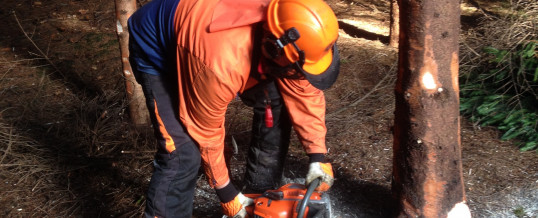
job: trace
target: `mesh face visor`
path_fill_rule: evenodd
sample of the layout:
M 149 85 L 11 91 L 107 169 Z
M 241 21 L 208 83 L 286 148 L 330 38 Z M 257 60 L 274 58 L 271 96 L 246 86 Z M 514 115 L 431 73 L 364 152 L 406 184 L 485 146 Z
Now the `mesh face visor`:
M 331 63 L 327 69 L 323 72 L 322 73 L 317 75 L 309 74 L 308 72 L 304 71 L 302 67 L 299 67 L 299 68 L 306 78 L 312 85 L 321 90 L 324 90 L 331 87 L 333 85 L 337 78 L 339 74 L 340 64 L 340 60 L 338 48 L 336 43 L 334 43 L 332 50 L 333 54 Z

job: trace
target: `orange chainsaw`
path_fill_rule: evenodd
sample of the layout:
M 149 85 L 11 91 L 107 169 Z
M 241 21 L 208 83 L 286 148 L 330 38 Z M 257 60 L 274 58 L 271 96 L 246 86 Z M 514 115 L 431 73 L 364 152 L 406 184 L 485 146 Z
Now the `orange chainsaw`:
M 319 218 L 331 218 L 331 206 L 328 194 L 323 194 L 315 191 L 315 189 L 319 184 L 321 180 L 317 179 L 311 183 L 307 189 L 304 185 L 293 183 L 287 184 L 275 190 L 270 190 L 266 191 L 262 194 L 244 194 L 246 196 L 254 199 L 254 204 L 246 207 L 249 217 L 254 218 L 308 218 L 312 217 Z

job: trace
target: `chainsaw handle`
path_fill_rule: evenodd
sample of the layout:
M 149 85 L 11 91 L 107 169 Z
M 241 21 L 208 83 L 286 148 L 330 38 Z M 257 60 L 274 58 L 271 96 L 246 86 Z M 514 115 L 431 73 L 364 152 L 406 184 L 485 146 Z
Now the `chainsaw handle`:
M 310 198 L 315 189 L 319 186 L 321 180 L 322 179 L 318 178 L 314 180 L 309 184 L 309 185 L 306 193 L 298 209 L 298 214 L 297 218 L 303 218 L 305 210 L 306 210 L 306 205 L 307 205 Z

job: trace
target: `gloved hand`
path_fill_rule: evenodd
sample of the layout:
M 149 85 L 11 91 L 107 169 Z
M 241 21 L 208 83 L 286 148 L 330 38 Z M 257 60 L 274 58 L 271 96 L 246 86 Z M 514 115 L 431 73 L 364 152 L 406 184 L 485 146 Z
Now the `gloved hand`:
M 334 177 L 331 163 L 313 162 L 309 164 L 309 170 L 306 177 L 306 186 L 307 186 L 313 181 L 318 178 L 322 179 L 321 180 L 320 185 L 314 190 L 321 192 L 327 191 L 332 185 L 334 181 Z
M 239 218 L 244 218 L 248 217 L 248 215 L 245 209 L 245 207 L 253 204 L 254 200 L 245 196 L 241 193 L 239 193 L 234 199 L 226 203 L 221 203 L 221 207 L 222 205 L 224 215 L 228 217 Z

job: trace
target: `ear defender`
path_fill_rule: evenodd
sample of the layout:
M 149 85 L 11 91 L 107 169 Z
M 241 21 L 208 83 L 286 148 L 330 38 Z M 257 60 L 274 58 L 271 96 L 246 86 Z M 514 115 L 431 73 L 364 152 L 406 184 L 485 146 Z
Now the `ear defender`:
M 302 66 L 304 63 L 305 58 L 304 51 L 299 48 L 295 42 L 300 38 L 300 33 L 296 28 L 292 27 L 284 32 L 284 33 L 281 37 L 277 39 L 272 35 L 264 39 L 263 47 L 265 53 L 269 58 L 274 59 L 281 57 L 284 53 L 284 47 L 289 44 L 292 44 L 295 49 L 299 55 L 299 64 Z

